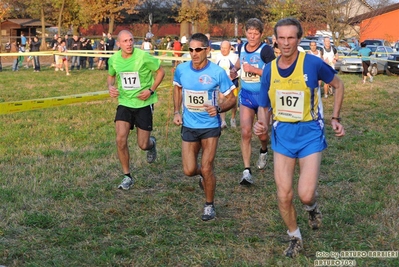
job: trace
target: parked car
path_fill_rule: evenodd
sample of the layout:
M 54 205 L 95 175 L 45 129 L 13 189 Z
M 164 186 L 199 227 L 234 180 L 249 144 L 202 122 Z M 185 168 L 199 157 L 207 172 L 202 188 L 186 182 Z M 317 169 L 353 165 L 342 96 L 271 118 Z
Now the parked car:
M 334 65 L 335 70 L 339 72 L 341 72 L 340 69 L 341 69 L 342 61 L 346 56 L 347 58 L 347 56 L 349 52 L 344 50 L 337 50 L 338 56 L 339 56 L 338 59 Z
M 379 73 L 383 73 L 386 69 L 388 56 L 393 52 L 392 48 L 388 46 L 367 45 L 367 47 L 371 49 L 372 53 L 370 57 L 370 71 L 371 75 L 375 76 Z M 349 57 L 342 60 L 340 68 L 340 72 L 344 72 L 361 73 L 363 70 L 362 65 L 362 61 L 360 57 L 358 57 L 358 50 L 361 48 L 357 48 L 352 50 L 348 55 Z
M 385 46 L 391 47 L 389 46 L 391 46 L 390 42 L 387 41 L 383 39 L 365 39 L 367 40 L 362 41 L 366 43 L 366 45 Z
M 377 46 L 376 50 L 374 51 L 372 56 L 370 58 L 370 65 L 371 69 L 370 70 L 370 74 L 374 76 L 378 74 L 379 73 L 383 73 L 386 71 L 387 67 L 387 62 L 389 55 L 393 53 L 393 49 L 389 46 Z
M 399 41 L 395 43 L 393 47 L 393 50 L 397 52 L 399 52 Z
M 361 73 L 363 69 L 362 66 L 362 62 L 360 57 L 358 57 L 358 50 L 361 48 L 357 48 L 350 50 L 350 51 L 345 58 L 341 60 L 340 68 L 339 71 L 341 72 L 348 73 L 346 72 L 353 73 Z
M 388 56 L 388 59 L 386 71 L 387 75 L 391 75 L 395 74 L 399 75 L 399 52 L 392 54 Z

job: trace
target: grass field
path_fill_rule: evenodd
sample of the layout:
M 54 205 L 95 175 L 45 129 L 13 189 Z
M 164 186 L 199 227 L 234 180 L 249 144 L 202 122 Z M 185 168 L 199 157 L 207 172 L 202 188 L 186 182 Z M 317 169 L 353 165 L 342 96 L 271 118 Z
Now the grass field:
M 324 216 L 322 229 L 313 232 L 307 225 L 307 215 L 297 200 L 298 221 L 303 235 L 305 249 L 299 257 L 292 259 L 285 258 L 281 253 L 287 245 L 286 229 L 278 212 L 271 157 L 265 170 L 255 170 L 259 142 L 253 137 L 253 164 L 254 186 L 244 188 L 238 184 L 243 167 L 239 145 L 240 134 L 238 129 L 226 129 L 221 136 L 215 164 L 217 178 L 216 201 L 217 220 L 204 223 L 200 218 L 204 201 L 203 192 L 198 188 L 197 179 L 185 177 L 181 170 L 180 129 L 172 124 L 173 114 L 171 72 L 169 67 L 162 88 L 158 90 L 160 100 L 156 105 L 154 121 L 158 150 L 158 158 L 155 164 L 146 164 L 145 153 L 135 146 L 135 132 L 130 137 L 131 160 L 136 183 L 132 190 L 122 191 L 115 189 L 121 180 L 121 169 L 116 154 L 114 125 L 113 120 L 117 103 L 112 99 L 11 114 L 0 115 L 0 265 L 11 266 L 286 266 L 314 266 L 315 260 L 332 259 L 331 252 L 338 253 L 346 251 L 399 251 L 399 211 L 398 198 L 399 144 L 398 140 L 399 124 L 399 81 L 397 77 L 377 76 L 374 83 L 362 85 L 358 75 L 341 75 L 346 87 L 345 101 L 341 114 L 347 135 L 341 139 L 335 138 L 331 129 L 327 127 L 328 148 L 324 153 L 319 184 L 320 206 Z M 1 73 L 0 102 L 60 96 L 106 90 L 106 71 L 73 71 L 71 77 L 45 67 L 40 73 L 33 73 L 31 69 L 12 72 L 8 68 Z M 359 266 L 399 266 L 399 258 L 348 257 Z M 332 98 L 324 99 L 326 118 L 331 116 Z

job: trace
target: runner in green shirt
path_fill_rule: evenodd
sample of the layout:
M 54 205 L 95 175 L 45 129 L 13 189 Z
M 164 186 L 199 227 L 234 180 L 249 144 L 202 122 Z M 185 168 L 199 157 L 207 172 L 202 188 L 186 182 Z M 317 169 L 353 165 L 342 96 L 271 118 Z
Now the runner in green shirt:
M 109 66 L 107 82 L 110 96 L 118 99 L 119 104 L 116 111 L 115 122 L 117 151 L 124 176 L 122 182 L 117 188 L 127 190 L 132 186 L 134 182 L 130 172 L 130 158 L 127 139 L 131 130 L 136 126 L 137 132 L 137 142 L 140 149 L 147 151 L 147 162 L 150 163 L 154 162 L 157 154 L 156 149 L 156 138 L 150 135 L 152 130 L 153 108 L 153 104 L 158 101 L 156 90 L 162 81 L 165 74 L 165 72 L 161 65 L 160 60 L 155 58 L 148 53 L 134 47 L 134 39 L 132 33 L 126 30 L 122 30 L 117 37 L 117 45 L 121 49 L 109 58 Z M 155 77 L 152 73 L 155 72 Z

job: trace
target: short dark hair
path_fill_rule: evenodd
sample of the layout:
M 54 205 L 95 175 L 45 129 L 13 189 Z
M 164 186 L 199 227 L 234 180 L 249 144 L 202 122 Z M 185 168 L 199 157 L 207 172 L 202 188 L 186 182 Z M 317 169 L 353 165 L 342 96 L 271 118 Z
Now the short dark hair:
M 297 38 L 300 39 L 301 39 L 303 34 L 303 30 L 301 25 L 299 21 L 297 19 L 289 17 L 290 18 L 284 18 L 278 21 L 275 26 L 274 29 L 274 33 L 277 39 L 278 37 L 277 32 L 277 28 L 281 26 L 296 26 L 298 30 L 297 34 Z
M 366 47 L 366 42 L 361 42 L 360 46 L 362 47 Z
M 208 47 L 209 45 L 209 41 L 206 35 L 202 33 L 196 33 L 194 34 L 190 37 L 190 38 L 189 42 L 193 41 L 197 41 L 201 42 L 203 47 Z

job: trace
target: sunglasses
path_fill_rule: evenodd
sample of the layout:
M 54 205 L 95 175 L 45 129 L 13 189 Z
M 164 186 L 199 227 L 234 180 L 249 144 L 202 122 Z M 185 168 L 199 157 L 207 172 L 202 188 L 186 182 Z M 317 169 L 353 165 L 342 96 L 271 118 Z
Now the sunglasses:
M 190 52 L 194 52 L 194 51 L 198 53 L 208 48 L 209 47 L 203 47 L 191 48 L 190 46 L 189 50 Z

